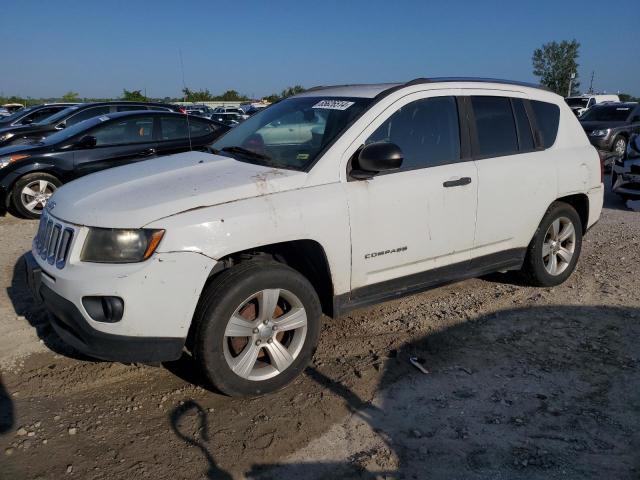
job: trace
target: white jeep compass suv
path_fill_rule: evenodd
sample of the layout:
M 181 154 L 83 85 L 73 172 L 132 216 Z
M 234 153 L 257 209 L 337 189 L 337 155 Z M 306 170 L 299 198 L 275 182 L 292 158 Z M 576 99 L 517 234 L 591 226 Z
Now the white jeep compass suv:
M 129 362 L 158 362 L 178 359 L 186 347 L 211 383 L 229 395 L 256 396 L 284 387 L 306 367 L 318 342 L 322 314 L 335 317 L 347 311 L 458 280 L 498 271 L 521 270 L 532 285 L 551 286 L 564 282 L 577 265 L 583 235 L 599 218 L 604 199 L 599 157 L 563 98 L 534 86 L 507 81 L 463 79 L 420 79 L 404 84 L 357 85 L 315 88 L 277 103 L 248 119 L 212 144 L 211 153 L 191 152 L 135 163 L 88 176 L 60 188 L 48 204 L 27 263 L 32 291 L 45 303 L 57 334 L 78 350 L 102 359 Z

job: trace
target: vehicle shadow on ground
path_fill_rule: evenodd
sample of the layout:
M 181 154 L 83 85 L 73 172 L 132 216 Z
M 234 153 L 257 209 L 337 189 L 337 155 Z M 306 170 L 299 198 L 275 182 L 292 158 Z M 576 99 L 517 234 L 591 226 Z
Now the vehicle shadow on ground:
M 1 435 L 9 431 L 13 428 L 15 421 L 15 417 L 13 403 L 11 399 L 10 394 L 6 389 L 2 381 L 2 377 L 0 375 L 0 435 Z
M 556 306 L 501 311 L 409 342 L 387 364 L 373 401 L 368 403 L 356 394 L 358 380 L 354 375 L 347 383 L 337 382 L 314 367 L 308 370 L 308 376 L 342 399 L 353 414 L 280 464 L 254 465 L 245 477 L 259 479 L 386 478 L 594 478 L 637 478 L 640 467 L 638 452 L 640 445 L 639 359 L 640 308 Z M 425 375 L 407 361 L 411 356 L 422 358 L 431 373 Z M 322 413 L 309 411 L 310 416 Z
M 16 262 L 14 266 L 11 286 L 7 288 L 7 294 L 17 315 L 24 317 L 35 330 L 38 337 L 45 345 L 48 348 L 54 352 L 76 360 L 82 360 L 99 361 L 90 358 L 78 352 L 66 344 L 60 339 L 52 328 L 45 308 L 34 299 L 28 287 L 27 281 L 25 261 L 25 252 Z

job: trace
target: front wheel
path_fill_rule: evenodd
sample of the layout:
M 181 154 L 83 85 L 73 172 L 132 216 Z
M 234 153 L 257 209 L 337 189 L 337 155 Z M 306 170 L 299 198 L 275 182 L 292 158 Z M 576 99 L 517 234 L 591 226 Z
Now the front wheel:
M 543 218 L 528 248 L 523 268 L 524 273 L 530 284 L 537 286 L 549 287 L 561 284 L 569 277 L 575 268 L 581 251 L 582 239 L 582 223 L 576 211 L 571 205 L 560 202 L 554 202 Z
M 12 190 L 12 204 L 17 214 L 24 218 L 33 219 L 39 218 L 43 211 L 48 200 L 53 194 L 62 184 L 59 179 L 49 174 L 40 172 L 25 175 L 16 181 Z
M 620 156 L 624 155 L 626 151 L 627 143 L 626 139 L 622 136 L 619 136 L 615 138 L 613 143 L 612 150 L 615 154 Z
M 319 299 L 312 285 L 304 276 L 287 266 L 273 261 L 261 261 L 251 260 L 233 267 L 221 273 L 205 290 L 194 317 L 194 335 L 192 352 L 201 369 L 209 381 L 222 392 L 232 396 L 255 397 L 279 390 L 295 379 L 304 369 L 313 355 L 319 338 L 321 323 L 321 308 Z

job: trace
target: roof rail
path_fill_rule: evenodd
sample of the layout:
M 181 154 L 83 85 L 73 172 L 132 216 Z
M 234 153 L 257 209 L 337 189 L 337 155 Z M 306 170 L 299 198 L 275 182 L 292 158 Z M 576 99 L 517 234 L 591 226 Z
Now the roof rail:
M 416 78 L 404 84 L 407 86 L 425 83 L 459 82 L 496 83 L 534 88 L 550 91 L 552 91 L 545 86 L 528 82 L 492 78 L 474 77 L 433 77 L 429 78 Z

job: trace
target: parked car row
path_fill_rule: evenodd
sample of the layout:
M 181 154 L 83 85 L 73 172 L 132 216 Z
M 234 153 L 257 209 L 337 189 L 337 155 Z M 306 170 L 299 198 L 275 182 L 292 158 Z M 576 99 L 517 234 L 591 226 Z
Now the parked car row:
M 9 133 L 0 149 L 0 214 L 10 209 L 22 217 L 37 218 L 42 212 L 50 196 L 64 183 L 92 172 L 173 153 L 202 149 L 231 128 L 223 124 L 211 120 L 174 112 L 169 106 L 162 104 L 139 104 L 111 102 L 96 104 L 84 104 L 66 108 L 43 121 L 0 131 L 0 135 Z

